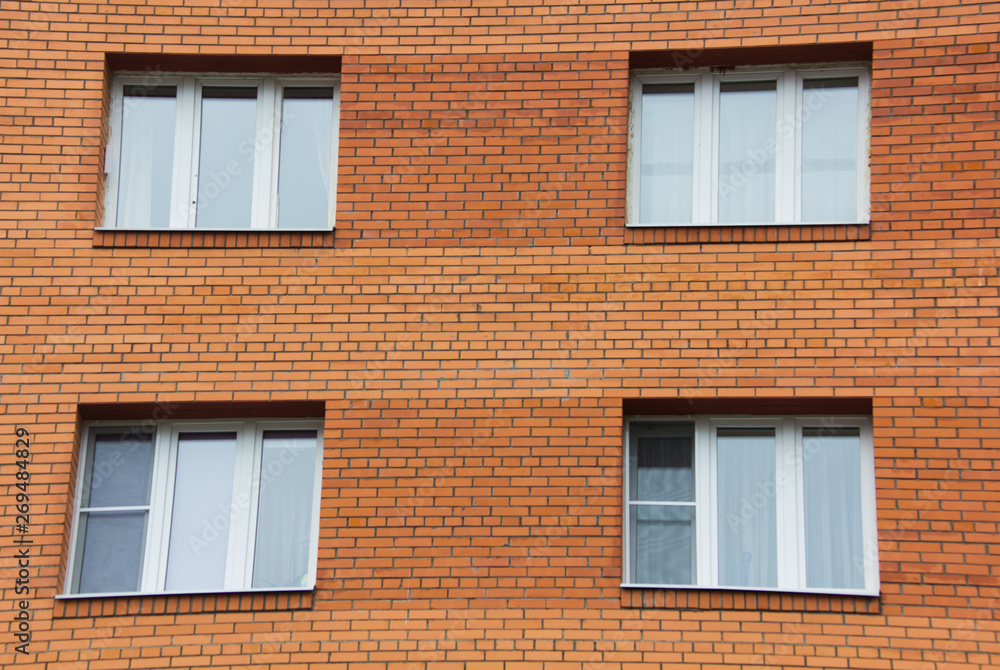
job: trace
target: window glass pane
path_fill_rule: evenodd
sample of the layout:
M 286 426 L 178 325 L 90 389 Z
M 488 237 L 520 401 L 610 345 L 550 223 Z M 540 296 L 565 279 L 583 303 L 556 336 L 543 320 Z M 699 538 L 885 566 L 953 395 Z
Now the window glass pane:
M 853 222 L 858 220 L 857 202 L 858 154 L 858 77 L 804 81 L 802 119 L 801 202 L 803 222 Z
M 776 482 L 776 441 L 774 428 L 719 428 L 717 434 L 717 470 L 719 549 L 719 584 L 726 586 L 757 587 L 777 587 Z
M 317 431 L 265 431 L 263 435 L 263 447 L 252 587 L 257 588 L 273 588 L 307 586 L 310 560 L 310 538 L 313 515 L 313 495 L 317 441 Z
M 78 531 L 79 542 L 78 555 L 83 556 L 80 560 L 78 593 L 91 593 L 134 592 L 138 590 L 144 545 L 147 512 L 85 513 L 80 515 Z
M 329 216 L 333 111 L 333 87 L 289 87 L 284 89 L 281 117 L 278 187 L 278 226 L 282 228 L 329 228 Z
M 632 540 L 631 574 L 633 582 L 639 584 L 673 584 L 686 585 L 694 583 L 695 575 L 694 523 L 695 507 L 689 506 L 632 504 L 630 508 L 630 532 Z
M 129 85 L 124 87 L 117 201 L 116 226 L 123 227 L 164 228 L 169 226 L 173 163 L 176 97 L 176 86 L 146 87 Z
M 632 500 L 659 501 L 694 501 L 693 466 L 694 442 L 694 423 L 678 423 L 674 424 L 661 424 L 652 429 L 655 433 L 649 436 L 641 433 L 651 431 L 647 424 L 633 424 L 631 429 L 635 437 L 635 447 L 630 455 L 630 496 Z
M 719 125 L 719 165 L 718 220 L 723 223 L 751 223 L 772 222 L 775 218 L 775 192 L 776 110 L 777 100 L 776 81 L 761 82 L 722 82 L 720 92 Z
M 236 452 L 236 432 L 211 432 L 207 433 L 183 433 L 179 436 L 167 565 L 166 590 L 217 590 L 225 587 L 225 580 L 229 530 L 236 515 L 249 513 L 233 504 L 233 483 Z
M 640 164 L 640 187 L 639 222 L 644 223 L 687 223 L 692 221 L 694 157 L 694 84 L 676 85 L 645 85 L 642 89 L 642 98 Z
M 860 430 L 855 427 L 812 427 L 803 429 L 804 508 L 807 586 L 813 588 L 863 589 L 865 585 L 860 472 Z
M 105 507 L 144 506 L 149 504 L 150 483 L 152 464 L 152 435 L 130 432 L 99 433 L 95 436 L 88 459 L 82 499 L 82 507 Z
M 256 138 L 257 87 L 233 87 L 207 86 L 202 89 L 199 166 L 198 170 L 196 226 L 204 228 L 246 228 L 250 227 L 255 143 L 266 141 L 271 138 Z

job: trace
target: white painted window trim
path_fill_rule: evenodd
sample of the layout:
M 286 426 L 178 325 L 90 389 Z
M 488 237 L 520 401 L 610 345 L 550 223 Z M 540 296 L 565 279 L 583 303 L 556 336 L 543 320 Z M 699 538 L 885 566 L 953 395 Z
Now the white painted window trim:
M 86 593 L 76 592 L 78 576 L 80 515 L 87 510 L 82 505 L 90 442 L 95 431 L 135 428 L 137 423 L 125 421 L 97 421 L 87 424 L 82 432 L 67 573 L 64 591 L 59 597 L 110 597 L 128 595 L 179 593 L 190 594 L 197 590 L 167 591 L 165 585 L 179 435 L 183 432 L 236 431 L 237 439 L 232 501 L 249 498 L 248 513 L 236 515 L 229 520 L 227 562 L 225 585 L 221 592 L 263 592 L 312 590 L 316 581 L 323 454 L 323 424 L 321 420 L 266 419 L 258 420 L 188 421 L 164 422 L 157 427 L 153 436 L 153 461 L 150 483 L 150 503 L 142 507 L 149 511 L 138 591 Z M 259 486 L 263 448 L 263 432 L 271 430 L 313 430 L 317 431 L 310 538 L 309 571 L 306 585 L 282 588 L 252 588 Z
M 109 130 L 105 162 L 104 230 L 195 230 L 199 163 L 201 92 L 203 86 L 257 86 L 256 138 L 271 136 L 267 142 L 255 142 L 252 212 L 248 227 L 220 229 L 229 232 L 252 230 L 277 230 L 278 159 L 280 152 L 280 139 L 282 96 L 285 87 L 333 87 L 333 123 L 331 141 L 328 228 L 304 228 L 300 230 L 314 232 L 331 229 L 335 226 L 339 146 L 340 76 L 169 74 L 135 74 L 123 73 L 113 79 Z M 171 204 L 168 228 L 129 227 L 118 223 L 117 214 L 122 145 L 122 127 L 124 107 L 124 87 L 131 85 L 152 87 L 177 86 Z M 282 231 L 299 230 L 283 227 Z
M 870 143 L 871 79 L 870 70 L 866 65 L 853 63 L 821 66 L 749 67 L 723 71 L 705 70 L 644 70 L 636 73 L 631 82 L 627 169 L 626 225 L 640 227 L 799 225 L 836 225 L 868 223 L 870 218 Z M 724 82 L 774 79 L 777 83 L 777 129 L 787 119 L 794 119 L 802 105 L 803 83 L 806 79 L 830 79 L 858 76 L 858 121 L 857 154 L 859 161 L 857 176 L 857 218 L 852 221 L 804 222 L 801 218 L 801 161 L 802 125 L 794 120 L 795 131 L 791 142 L 777 132 L 775 221 L 733 224 L 718 222 L 718 200 L 719 186 L 718 169 L 719 105 L 720 85 Z M 656 84 L 695 84 L 694 134 L 695 138 L 692 213 L 692 221 L 683 223 L 639 222 L 642 107 L 642 86 Z
M 623 455 L 623 580 L 621 586 L 625 588 L 669 588 L 783 592 L 875 596 L 879 594 L 879 575 L 875 491 L 875 468 L 871 418 L 860 416 L 793 416 L 789 417 L 691 416 L 633 416 L 626 419 Z M 635 582 L 631 574 L 632 539 L 630 527 L 630 510 L 633 503 L 630 487 L 631 427 L 633 423 L 687 422 L 695 425 L 694 458 L 695 517 L 693 579 L 692 584 L 650 584 Z M 776 442 L 776 502 L 778 511 L 777 552 L 779 584 L 777 588 L 743 587 L 719 584 L 718 537 L 716 429 L 720 427 L 752 427 L 775 427 Z M 827 427 L 858 427 L 860 432 L 860 454 L 862 534 L 865 585 L 863 589 L 810 588 L 806 586 L 802 428 L 818 426 Z M 785 466 L 785 477 L 777 476 Z

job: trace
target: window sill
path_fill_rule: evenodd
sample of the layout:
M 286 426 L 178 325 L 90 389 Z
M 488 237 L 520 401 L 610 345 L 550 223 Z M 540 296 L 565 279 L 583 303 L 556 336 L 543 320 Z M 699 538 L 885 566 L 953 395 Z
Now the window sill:
M 159 230 L 98 228 L 94 230 L 93 247 L 150 248 L 321 248 L 332 247 L 334 242 L 334 230 L 245 229 L 241 230 L 199 230 L 195 229 Z
M 756 591 L 630 587 L 622 586 L 621 591 L 621 608 L 627 609 L 718 610 L 757 611 L 826 612 L 872 614 L 879 614 L 881 603 L 879 596 L 861 595 L 832 595 L 808 593 L 764 592 Z
M 871 239 L 871 223 L 854 223 L 850 224 L 827 224 L 799 225 L 773 224 L 746 226 L 671 226 L 631 225 L 625 227 L 624 244 L 718 243 L 759 242 L 858 241 Z
M 141 594 L 117 596 L 93 595 L 56 597 L 53 618 L 67 618 L 200 613 L 211 612 L 308 610 L 313 608 L 314 594 L 312 590 L 298 591 L 268 591 L 179 594 Z

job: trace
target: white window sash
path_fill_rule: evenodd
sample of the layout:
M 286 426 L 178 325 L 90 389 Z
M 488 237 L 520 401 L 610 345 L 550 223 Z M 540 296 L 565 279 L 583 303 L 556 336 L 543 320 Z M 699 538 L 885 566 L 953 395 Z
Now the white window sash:
M 274 94 L 274 129 L 272 146 L 273 158 L 271 162 L 271 180 L 268 192 L 271 201 L 268 212 L 267 227 L 277 229 L 279 208 L 278 193 L 279 165 L 282 121 L 281 117 L 284 98 L 284 89 L 291 87 L 333 87 L 332 108 L 331 143 L 329 161 L 330 174 L 328 188 L 328 204 L 327 221 L 334 222 L 336 217 L 337 187 L 337 180 L 339 160 L 339 126 L 340 92 L 339 79 L 304 77 L 294 77 L 292 78 L 277 78 Z
M 711 471 L 708 475 L 712 484 L 712 495 L 706 504 L 710 507 L 707 511 L 712 523 L 711 533 L 706 546 L 712 560 L 711 571 L 703 585 L 709 588 L 735 588 L 730 586 L 720 586 L 719 580 L 720 564 L 719 529 L 724 520 L 720 519 L 718 480 L 718 428 L 774 428 L 776 448 L 775 459 L 776 468 L 773 477 L 775 485 L 775 501 L 778 512 L 776 521 L 777 541 L 775 548 L 777 561 L 778 585 L 779 590 L 790 588 L 789 584 L 783 583 L 783 570 L 788 569 L 786 553 L 795 538 L 789 538 L 783 524 L 784 516 L 781 511 L 788 502 L 778 481 L 777 471 L 781 464 L 782 446 L 784 442 L 783 421 L 779 419 L 757 418 L 736 419 L 732 418 L 706 419 L 705 437 L 710 455 Z
M 709 108 L 702 111 L 706 118 L 711 118 L 712 124 L 710 129 L 705 129 L 707 136 L 704 140 L 710 147 L 710 152 L 701 157 L 710 173 L 710 190 L 707 201 L 708 207 L 707 215 L 694 221 L 698 225 L 773 225 L 775 221 L 761 221 L 735 224 L 719 222 L 722 180 L 720 176 L 721 124 L 721 88 L 723 83 L 746 82 L 775 81 L 777 102 L 776 106 L 775 129 L 778 124 L 782 112 L 783 90 L 783 78 L 781 73 L 774 71 L 734 73 L 732 74 L 707 74 L 702 78 L 701 87 L 710 97 Z M 780 196 L 783 152 L 789 148 L 780 144 L 776 153 L 776 176 L 775 210 L 776 218 L 781 207 Z
M 96 430 L 125 429 L 135 426 L 134 422 L 111 421 L 90 423 L 84 428 L 74 501 L 74 514 L 65 591 L 60 598 L 169 593 L 165 588 L 176 477 L 179 436 L 185 432 L 237 432 L 237 441 L 233 493 L 230 503 L 239 507 L 238 514 L 230 516 L 228 526 L 226 579 L 223 592 L 293 590 L 311 589 L 315 586 L 321 495 L 323 450 L 323 428 L 321 420 L 266 419 L 255 421 L 202 421 L 167 423 L 158 427 L 153 438 L 153 459 L 150 488 L 148 515 L 138 591 L 125 593 L 78 593 L 74 591 L 77 573 L 83 557 L 78 550 L 81 516 L 89 510 L 82 505 L 90 440 Z M 307 584 L 296 587 L 253 589 L 252 580 L 263 439 L 263 433 L 269 430 L 316 430 L 314 473 Z M 248 506 L 240 506 L 240 500 L 249 500 Z
M 801 503 L 798 507 L 798 531 L 802 539 L 799 545 L 799 563 L 803 568 L 801 580 L 804 584 L 806 577 L 804 569 L 806 565 L 804 469 L 806 459 L 804 449 L 803 429 L 807 427 L 854 428 L 859 429 L 860 445 L 860 461 L 857 465 L 860 478 L 860 492 L 861 530 L 865 591 L 878 593 L 879 583 L 879 566 L 878 561 L 875 469 L 872 425 L 870 421 L 854 417 L 832 419 L 828 418 L 798 418 L 787 421 L 794 424 L 794 433 L 798 482 L 797 494 Z
M 836 594 L 877 595 L 879 590 L 873 437 L 871 421 L 863 417 L 733 417 L 717 418 L 702 416 L 634 416 L 626 422 L 623 477 L 623 587 L 690 588 Z M 638 502 L 631 499 L 629 467 L 633 443 L 630 427 L 632 423 L 681 422 L 695 422 L 695 535 L 696 557 L 693 584 L 685 585 L 636 583 L 631 572 L 631 559 L 636 538 L 631 537 L 629 518 L 631 509 Z M 861 504 L 865 575 L 864 589 L 809 588 L 806 584 L 805 505 L 803 467 L 803 428 L 817 425 L 835 427 L 858 427 L 860 432 L 861 456 L 858 466 L 861 476 Z M 718 461 L 717 430 L 723 427 L 772 427 L 776 433 L 774 491 L 777 514 L 777 557 L 778 584 L 776 588 L 744 587 L 719 584 L 719 525 L 725 521 L 719 518 Z
M 867 67 L 855 63 L 828 67 L 742 68 L 723 73 L 707 71 L 682 72 L 642 71 L 633 78 L 631 90 L 631 115 L 628 141 L 626 219 L 628 226 L 669 226 L 674 227 L 736 225 L 802 225 L 801 165 L 802 125 L 799 120 L 805 79 L 858 77 L 857 154 L 858 158 L 856 188 L 857 216 L 850 221 L 806 222 L 809 226 L 866 223 L 870 215 L 870 172 L 869 167 L 870 125 L 870 75 Z M 720 87 L 723 82 L 742 81 L 760 81 L 768 79 L 777 81 L 777 102 L 775 166 L 775 220 L 732 224 L 719 222 L 719 160 Z M 686 84 L 695 84 L 695 138 L 692 221 L 684 223 L 639 222 L 643 85 L 654 84 Z M 784 124 L 791 124 L 791 132 L 786 131 Z
M 128 226 L 126 222 L 119 221 L 118 202 L 122 168 L 124 88 L 130 85 L 176 87 L 174 141 L 169 222 L 169 230 L 193 230 L 197 225 L 202 90 L 203 86 L 258 86 L 255 127 L 252 199 L 250 220 L 245 227 L 229 229 L 225 231 L 277 229 L 277 196 L 281 126 L 282 94 L 286 86 L 321 86 L 333 88 L 328 219 L 331 228 L 335 224 L 339 144 L 340 79 L 336 76 L 241 76 L 156 75 L 124 75 L 116 76 L 113 83 L 109 134 L 105 160 L 106 178 L 104 201 L 104 229 L 129 229 L 146 230 L 151 228 Z

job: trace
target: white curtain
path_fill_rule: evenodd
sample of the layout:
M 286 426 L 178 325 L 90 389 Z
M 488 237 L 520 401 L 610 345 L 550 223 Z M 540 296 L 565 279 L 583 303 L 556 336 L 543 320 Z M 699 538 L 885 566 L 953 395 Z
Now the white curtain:
M 317 436 L 316 431 L 265 431 L 264 436 L 252 586 L 256 588 L 275 588 L 305 586 L 309 573 Z
M 214 433 L 183 433 L 179 436 L 165 587 L 167 591 L 190 590 L 222 590 L 225 586 L 230 529 L 241 511 L 232 508 L 236 446 L 236 432 L 218 432 Z
M 777 120 L 777 100 L 776 83 L 772 82 L 725 82 L 721 84 L 719 122 L 718 220 L 722 223 L 761 223 L 775 221 L 775 156 Z
M 857 220 L 858 134 L 858 84 L 855 78 L 805 81 L 803 90 L 801 186 L 802 220 L 808 222 L 853 222 Z
M 279 157 L 278 200 L 278 228 L 327 228 L 329 224 L 330 180 L 333 116 L 333 89 L 329 87 L 305 88 L 289 88 L 284 90 Z
M 719 428 L 717 436 L 717 478 L 718 500 L 719 584 L 727 586 L 777 588 L 776 489 L 776 442 L 773 428 Z
M 806 565 L 807 585 L 811 588 L 860 589 L 865 587 L 860 470 L 860 437 L 858 428 L 817 428 L 803 429 Z
M 256 147 L 267 141 L 267 137 L 256 133 L 257 105 L 257 87 L 234 87 L 204 86 L 202 90 L 196 226 L 204 228 L 249 228 L 251 219 L 254 177 L 254 158 Z
M 169 226 L 171 188 L 173 165 L 175 97 L 162 95 L 148 97 L 141 95 L 128 95 L 127 89 L 123 101 L 123 110 L 116 223 L 120 227 L 161 228 Z
M 692 219 L 694 157 L 694 84 L 679 85 L 648 85 L 643 87 L 641 123 L 639 217 L 640 223 L 690 223 Z

